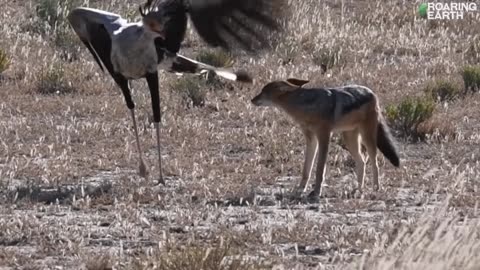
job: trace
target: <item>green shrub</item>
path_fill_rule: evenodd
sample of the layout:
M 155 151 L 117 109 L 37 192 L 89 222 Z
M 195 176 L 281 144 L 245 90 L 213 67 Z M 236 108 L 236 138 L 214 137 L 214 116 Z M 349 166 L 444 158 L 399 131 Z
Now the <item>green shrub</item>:
M 435 102 L 429 97 L 407 97 L 399 103 L 395 105 L 390 105 L 386 107 L 386 116 L 392 127 L 398 130 L 406 136 L 416 139 L 421 139 L 426 136 L 419 129 L 419 125 L 431 118 L 435 109 Z
M 10 67 L 11 61 L 10 63 L 10 58 L 6 52 L 4 50 L 0 49 L 0 74 L 2 73 Z
M 425 138 L 429 138 L 432 141 L 440 142 L 445 139 L 454 139 L 457 135 L 457 131 L 455 125 L 455 121 L 450 121 L 445 119 L 445 116 L 441 117 L 433 117 L 426 121 L 421 123 L 418 127 L 417 133 L 425 135 Z
M 208 50 L 203 50 L 205 51 L 201 51 L 196 57 L 196 60 L 215 67 L 219 67 L 223 68 L 232 67 L 234 63 L 234 61 L 231 55 L 224 51 L 218 50 L 214 51 Z
M 232 56 L 224 51 L 203 50 L 196 56 L 196 60 L 215 67 L 224 68 L 229 68 L 233 66 L 234 60 Z M 207 83 L 214 86 L 215 88 L 224 86 L 223 80 L 219 80 L 214 72 L 206 72 L 204 75 Z
M 469 46 L 465 52 L 465 57 L 467 62 L 473 64 L 480 64 L 480 40 L 477 38 L 476 38 L 471 41 Z
M 205 98 L 206 94 L 205 89 L 206 88 L 204 80 L 200 77 L 185 76 L 185 77 L 179 79 L 175 81 L 175 82 L 172 86 L 173 89 L 181 93 L 182 97 L 189 105 L 198 106 L 204 106 L 205 102 Z
M 480 66 L 476 65 L 478 66 L 465 66 L 462 72 L 462 76 L 464 81 L 465 86 L 465 90 L 468 91 L 476 92 L 480 90 Z
M 78 59 L 80 50 L 80 43 L 78 38 L 74 32 L 70 29 L 65 27 L 66 28 L 58 28 L 55 33 L 54 38 L 54 43 L 57 49 L 62 60 L 70 62 Z
M 42 35 L 54 45 L 58 52 L 62 60 L 69 61 L 77 60 L 80 48 L 80 42 L 69 25 L 67 18 L 70 11 L 74 8 L 81 5 L 83 1 L 77 0 L 36 0 L 35 11 L 36 15 L 34 19 L 25 22 L 21 24 L 21 28 L 26 31 Z
M 58 0 L 39 0 L 37 5 L 36 8 L 36 13 L 39 19 L 46 23 L 51 27 L 54 28 L 59 20 L 60 16 L 58 8 Z
M 450 101 L 455 99 L 462 94 L 462 88 L 454 81 L 442 79 L 429 82 L 424 89 L 425 94 L 429 97 L 433 98 L 434 100 L 445 101 Z
M 35 6 L 36 10 L 36 14 L 39 19 L 47 24 L 50 28 L 54 29 L 65 26 L 67 24 L 66 17 L 70 10 L 75 7 L 80 5 L 82 1 L 76 0 L 37 0 L 37 5 Z
M 42 71 L 37 81 L 36 86 L 36 91 L 41 94 L 67 94 L 75 92 L 76 89 L 73 87 L 71 85 L 66 78 L 65 72 L 64 68 L 60 65 L 54 65 L 47 69 Z

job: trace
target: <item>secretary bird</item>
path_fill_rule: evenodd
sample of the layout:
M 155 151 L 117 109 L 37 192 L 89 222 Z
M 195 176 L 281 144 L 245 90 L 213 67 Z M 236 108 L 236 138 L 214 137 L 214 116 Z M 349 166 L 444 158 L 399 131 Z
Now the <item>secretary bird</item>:
M 169 72 L 201 73 L 210 70 L 219 76 L 234 81 L 253 82 L 246 72 L 235 72 L 225 69 L 219 69 L 183 56 L 178 53 L 186 33 L 188 16 L 190 18 L 197 33 L 210 46 L 231 50 L 234 45 L 248 51 L 255 52 L 268 46 L 266 36 L 271 33 L 279 32 L 280 28 L 274 10 L 283 10 L 284 0 L 147 0 L 145 5 L 140 5 L 139 10 L 143 20 L 135 23 L 130 23 L 119 15 L 97 9 L 82 7 L 75 8 L 68 14 L 68 20 L 74 30 L 102 70 L 106 69 L 121 89 L 127 106 L 131 113 L 139 156 L 139 175 L 145 178 L 148 174 L 143 158 L 134 111 L 135 106 L 131 96 L 129 82 L 131 80 L 145 78 L 150 91 L 154 123 L 156 129 L 160 183 L 165 184 L 162 174 L 159 124 L 161 119 L 158 72 L 156 66 L 160 65 Z

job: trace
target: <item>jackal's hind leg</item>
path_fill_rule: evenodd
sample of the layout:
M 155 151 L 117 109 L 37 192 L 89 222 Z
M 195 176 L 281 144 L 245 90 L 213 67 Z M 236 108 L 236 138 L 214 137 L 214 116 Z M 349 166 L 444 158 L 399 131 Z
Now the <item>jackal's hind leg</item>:
M 358 131 L 354 130 L 355 131 L 349 131 L 343 132 L 344 141 L 348 150 L 352 156 L 355 162 L 355 170 L 357 178 L 358 185 L 358 189 L 361 193 L 364 187 L 365 165 L 365 160 L 363 155 L 361 151 L 360 137 Z
M 330 138 L 330 131 L 326 131 L 324 129 L 317 132 L 318 146 L 318 158 L 316 175 L 316 179 L 313 191 L 308 195 L 310 198 L 319 197 L 321 194 L 321 189 L 324 178 L 326 166 L 326 161 L 328 153 L 329 142 Z
M 373 186 L 375 191 L 378 191 L 380 187 L 379 178 L 379 171 L 377 159 L 376 133 L 376 127 L 374 128 L 375 132 L 367 131 L 362 131 L 361 135 L 363 143 L 367 149 L 368 157 L 370 162 L 371 162 L 373 177 Z
M 377 157 L 377 151 L 376 146 L 371 146 L 373 147 L 367 147 L 368 151 L 368 154 L 370 158 L 371 166 L 372 164 L 373 180 L 374 190 L 377 191 L 378 191 L 380 187 L 379 178 L 379 171 Z
M 311 175 L 312 170 L 314 161 L 315 160 L 318 148 L 318 143 L 317 139 L 313 133 L 305 129 L 304 132 L 306 142 L 305 157 L 302 174 L 302 178 L 300 182 L 295 191 L 297 195 L 304 193 L 308 182 Z

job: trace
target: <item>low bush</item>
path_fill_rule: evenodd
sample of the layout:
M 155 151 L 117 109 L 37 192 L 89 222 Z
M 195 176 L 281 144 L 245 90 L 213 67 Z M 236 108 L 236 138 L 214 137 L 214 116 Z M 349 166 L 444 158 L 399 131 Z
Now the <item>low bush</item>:
M 53 94 L 69 94 L 75 92 L 76 90 L 70 83 L 67 79 L 64 68 L 60 64 L 56 64 L 45 70 L 42 70 L 41 74 L 37 80 L 35 89 L 37 93 L 46 95 Z
M 194 246 L 169 248 L 169 250 L 148 257 L 142 258 L 134 262 L 131 269 L 179 270 L 196 270 L 200 269 L 205 270 L 248 270 L 271 269 L 262 266 L 258 263 L 246 259 L 234 249 L 231 242 L 226 243 L 222 242 L 210 247 Z
M 426 134 L 422 133 L 418 126 L 431 118 L 435 109 L 435 101 L 429 97 L 407 97 L 397 104 L 386 106 L 386 117 L 392 127 L 400 131 L 405 136 L 415 139 L 424 139 Z
M 462 75 L 465 86 L 465 90 L 468 91 L 472 92 L 476 92 L 480 91 L 480 65 L 475 65 L 477 66 L 466 66 L 462 71 Z
M 9 56 L 4 50 L 0 49 L 0 74 L 7 70 L 10 67 L 11 61 Z
M 187 106 L 204 106 L 205 102 L 206 90 L 205 81 L 200 77 L 196 77 L 188 75 L 187 76 L 180 78 L 174 82 L 171 86 L 174 90 L 179 92 L 184 100 L 187 104 Z
M 200 52 L 199 52 L 197 56 L 196 55 L 196 60 L 212 66 L 219 67 L 223 68 L 232 67 L 234 63 L 234 60 L 232 56 L 226 52 L 221 50 L 214 50 L 216 51 L 208 50 L 204 50 Z
M 429 97 L 433 98 L 434 100 L 445 101 L 451 101 L 459 97 L 462 93 L 462 87 L 457 83 L 455 81 L 443 79 L 440 79 L 429 82 L 424 89 L 425 94 Z

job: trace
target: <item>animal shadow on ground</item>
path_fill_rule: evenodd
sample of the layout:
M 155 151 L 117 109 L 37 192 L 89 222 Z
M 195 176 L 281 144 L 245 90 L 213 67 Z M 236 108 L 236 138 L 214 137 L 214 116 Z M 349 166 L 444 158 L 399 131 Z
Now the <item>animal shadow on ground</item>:
M 9 189 L 3 192 L 6 200 L 11 202 L 24 200 L 36 203 L 53 204 L 51 203 L 70 204 L 76 198 L 81 198 L 88 197 L 92 199 L 100 197 L 105 194 L 108 194 L 112 192 L 112 184 L 108 182 L 104 182 L 100 183 L 90 184 L 77 186 L 67 185 L 62 186 L 36 185 L 20 186 Z

